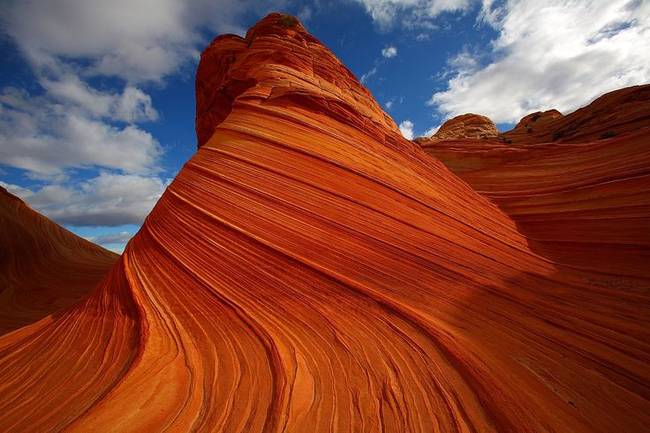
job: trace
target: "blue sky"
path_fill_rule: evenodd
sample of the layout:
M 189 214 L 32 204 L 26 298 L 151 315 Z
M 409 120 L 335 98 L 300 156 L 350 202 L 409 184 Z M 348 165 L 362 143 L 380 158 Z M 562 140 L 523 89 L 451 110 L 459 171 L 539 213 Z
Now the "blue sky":
M 278 10 L 294 14 L 360 78 L 408 137 L 432 134 L 444 120 L 467 111 L 488 115 L 503 131 L 528 112 L 553 108 L 567 113 L 612 89 L 650 82 L 650 2 L 642 0 L 513 0 L 353 0 L 304 2 L 289 0 L 244 1 L 240 0 L 8 0 L 0 11 L 0 64 L 0 183 L 43 213 L 77 233 L 114 250 L 121 251 L 172 178 L 195 151 L 194 116 L 194 73 L 200 51 L 217 33 L 242 33 L 268 12 Z

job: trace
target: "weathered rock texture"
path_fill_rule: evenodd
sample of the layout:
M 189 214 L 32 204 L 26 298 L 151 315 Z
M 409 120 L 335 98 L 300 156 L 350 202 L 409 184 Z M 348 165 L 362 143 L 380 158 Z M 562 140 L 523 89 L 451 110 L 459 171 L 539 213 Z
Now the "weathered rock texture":
M 554 142 L 584 143 L 585 142 L 611 138 L 641 129 L 647 129 L 650 125 L 650 86 L 645 85 L 625 88 L 605 94 L 586 106 L 564 117 L 556 110 L 552 110 L 530 114 L 521 119 L 514 129 L 503 134 L 503 138 L 507 141 L 524 144 Z
M 77 302 L 93 288 L 106 274 L 118 256 L 75 235 L 34 211 L 21 200 L 0 186 L 0 336 L 8 332 L 39 320 Z
M 89 298 L 62 313 L 0 338 L 0 424 L 7 431 L 72 431 L 375 432 L 644 432 L 650 422 L 648 267 L 640 268 L 633 277 L 582 269 L 539 253 L 510 216 L 404 137 L 352 75 L 294 19 L 274 13 L 257 24 L 244 39 L 233 36 L 218 37 L 203 55 L 197 78 L 197 130 L 200 148 L 171 184 L 111 272 Z M 621 221 L 639 228 L 642 221 Z
M 535 141 L 553 141 L 553 133 L 557 126 L 562 120 L 563 115 L 558 110 L 552 109 L 551 110 L 534 112 L 523 117 L 516 125 L 513 129 L 503 134 L 504 141 L 508 143 L 515 141 L 519 142 L 524 141 L 529 143 Z
M 438 158 L 482 194 L 490 198 L 515 221 L 536 251 L 556 261 L 587 269 L 610 273 L 610 281 L 602 284 L 629 287 L 645 287 L 645 283 L 623 278 L 647 275 L 650 258 L 650 153 L 650 85 L 626 88 L 609 93 L 571 114 L 562 116 L 555 110 L 525 116 L 512 131 L 505 133 L 514 142 L 506 143 L 501 140 L 451 140 L 425 143 L 424 150 Z M 540 125 L 537 134 L 524 132 L 530 123 Z M 555 135 L 556 142 L 539 142 L 543 137 L 552 141 Z
M 438 139 L 473 138 L 477 139 L 484 138 L 496 138 L 498 135 L 498 131 L 494 123 L 488 117 L 475 114 L 469 113 L 457 116 L 445 122 L 431 138 Z

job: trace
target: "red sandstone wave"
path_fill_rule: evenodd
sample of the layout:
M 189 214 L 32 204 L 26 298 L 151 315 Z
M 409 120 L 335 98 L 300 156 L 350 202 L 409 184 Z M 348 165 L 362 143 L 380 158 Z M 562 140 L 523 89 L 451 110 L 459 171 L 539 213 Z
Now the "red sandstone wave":
M 0 335 L 34 322 L 72 305 L 89 293 L 106 274 L 116 260 L 117 255 L 76 236 L 29 208 L 24 202 L 0 186 Z
M 218 37 L 203 54 L 197 77 L 197 132 L 200 148 L 174 180 L 104 281 L 82 303 L 0 338 L 0 426 L 7 431 L 44 431 L 399 432 L 644 432 L 650 421 L 650 352 L 648 270 L 618 275 L 622 285 L 606 285 L 608 276 L 550 256 L 525 235 L 513 210 L 499 208 L 414 143 L 402 138 L 392 121 L 346 68 L 293 18 L 272 13 L 242 37 Z M 641 220 L 625 219 L 626 233 L 640 233 L 648 208 L 639 207 Z M 630 197 L 644 193 L 644 183 L 632 183 Z
M 528 115 L 511 131 L 504 133 L 500 139 L 478 140 L 464 138 L 441 140 L 420 138 L 419 142 L 428 153 L 438 158 L 480 193 L 488 197 L 511 217 L 538 252 L 558 262 L 603 274 L 598 284 L 621 286 L 631 289 L 648 287 L 644 281 L 637 281 L 633 277 L 646 278 L 650 272 L 650 119 L 650 85 L 626 88 L 609 93 L 571 114 L 562 117 L 556 110 Z

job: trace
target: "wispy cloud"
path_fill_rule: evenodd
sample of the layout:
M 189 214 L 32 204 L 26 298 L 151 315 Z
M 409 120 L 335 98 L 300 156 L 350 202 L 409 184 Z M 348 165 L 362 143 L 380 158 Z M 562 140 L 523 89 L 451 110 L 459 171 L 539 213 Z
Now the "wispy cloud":
M 394 46 L 389 46 L 382 49 L 381 53 L 384 58 L 392 58 L 396 56 L 397 56 L 398 52 L 396 47 Z
M 301 22 L 305 23 L 311 20 L 313 12 L 312 8 L 308 5 L 304 5 L 299 11 L 297 15 Z
M 115 233 L 108 233 L 104 235 L 94 236 L 87 236 L 86 239 L 92 242 L 102 245 L 120 244 L 124 244 L 128 242 L 133 236 L 133 234 L 126 231 L 123 231 Z
M 472 0 L 355 0 L 364 6 L 364 8 L 381 30 L 387 30 L 392 28 L 397 25 L 413 29 L 426 29 L 431 30 L 437 27 L 433 22 L 436 17 L 445 12 L 467 11 L 473 2 Z
M 369 78 L 370 78 L 376 74 L 378 69 L 377 66 L 375 66 L 372 68 L 367 72 L 361 76 L 360 81 L 362 84 L 366 84 Z
M 88 240 L 103 247 L 112 251 L 119 254 L 122 254 L 124 250 L 126 245 L 129 241 L 135 234 L 127 231 L 120 231 L 118 232 L 108 232 L 105 234 L 94 236 L 83 236 Z

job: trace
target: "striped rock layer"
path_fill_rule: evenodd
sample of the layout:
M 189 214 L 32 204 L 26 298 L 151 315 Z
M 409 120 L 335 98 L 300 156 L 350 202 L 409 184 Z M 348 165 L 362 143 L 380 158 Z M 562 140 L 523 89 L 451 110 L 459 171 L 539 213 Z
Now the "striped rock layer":
M 99 283 L 117 260 L 117 255 L 79 237 L 31 209 L 21 200 L 0 186 L 0 337 L 4 334 L 34 322 L 78 302 Z
M 647 135 L 647 129 L 650 124 L 650 85 L 640 85 L 621 89 L 604 94 L 588 105 L 564 117 L 558 110 L 550 110 L 542 112 L 531 113 L 520 120 L 514 129 L 503 134 L 503 138 L 507 141 L 524 144 L 556 142 L 583 143 L 619 136 L 640 130 L 645 129 Z
M 0 425 L 4 431 L 223 432 L 644 432 L 650 422 L 650 348 L 647 270 L 616 275 L 625 284 L 609 285 L 610 274 L 577 266 L 549 255 L 521 231 L 518 220 L 479 193 L 416 144 L 402 138 L 396 126 L 348 70 L 292 17 L 272 13 L 249 31 L 246 37 L 220 36 L 204 51 L 197 75 L 197 130 L 199 149 L 174 180 L 106 278 L 79 304 L 0 338 Z
M 488 138 L 498 138 L 498 131 L 495 125 L 488 117 L 471 113 L 467 113 L 455 117 L 444 122 L 438 130 L 430 139 L 450 139 L 467 138 L 471 139 Z M 416 140 L 420 142 L 422 138 Z M 429 139 L 424 138 L 425 142 Z
M 650 84 L 622 89 L 606 94 L 588 105 L 564 117 L 555 110 L 528 115 L 512 130 L 501 135 L 514 139 L 509 143 L 502 140 L 474 140 L 463 138 L 419 142 L 426 152 L 439 159 L 478 192 L 489 198 L 512 218 L 537 252 L 559 263 L 608 275 L 607 281 L 594 280 L 600 284 L 643 289 L 648 288 L 644 280 L 650 271 Z M 537 132 L 529 134 L 521 130 L 534 123 Z M 540 142 L 540 137 L 547 137 L 547 141 Z

